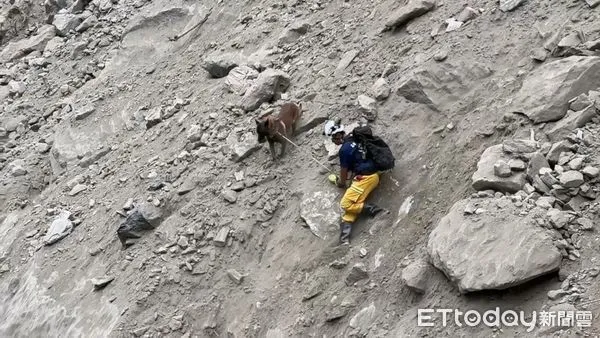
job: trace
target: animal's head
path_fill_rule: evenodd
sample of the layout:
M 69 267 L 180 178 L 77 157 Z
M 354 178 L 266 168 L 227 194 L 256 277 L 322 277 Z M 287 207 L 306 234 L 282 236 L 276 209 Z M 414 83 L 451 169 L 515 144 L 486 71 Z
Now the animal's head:
M 268 121 L 265 119 L 261 119 L 257 118 L 255 119 L 256 125 L 256 129 L 258 137 L 258 142 L 263 144 L 266 140 L 266 138 L 269 134 L 268 125 Z

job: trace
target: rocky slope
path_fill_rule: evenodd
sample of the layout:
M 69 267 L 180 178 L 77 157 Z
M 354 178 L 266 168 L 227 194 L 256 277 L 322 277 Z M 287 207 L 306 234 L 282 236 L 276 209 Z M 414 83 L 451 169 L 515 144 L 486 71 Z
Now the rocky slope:
M 0 292 L 0 336 L 141 336 L 200 337 L 367 336 L 371 337 L 440 335 L 505 336 L 540 334 L 599 334 L 595 316 L 590 327 L 537 327 L 532 334 L 524 327 L 417 327 L 417 309 L 428 308 L 543 310 L 570 309 L 597 311 L 598 203 L 600 80 L 600 10 L 597 1 L 480 1 L 466 4 L 424 0 L 396 1 L 275 1 L 217 2 L 120 0 L 46 1 L 42 6 L 25 1 L 2 2 L 0 72 Z M 311 154 L 337 171 L 336 150 L 321 133 L 322 122 L 338 116 L 348 125 L 368 122 L 392 147 L 398 160 L 395 171 L 385 174 L 372 200 L 393 211 L 390 215 L 357 223 L 350 248 L 337 246 L 339 190 L 328 183 L 321 166 L 310 159 Z M 267 148 L 257 143 L 253 118 L 276 111 L 281 102 L 301 102 L 305 111 L 299 134 L 283 159 L 273 162 Z M 128 236 L 130 227 L 140 230 L 138 236 Z

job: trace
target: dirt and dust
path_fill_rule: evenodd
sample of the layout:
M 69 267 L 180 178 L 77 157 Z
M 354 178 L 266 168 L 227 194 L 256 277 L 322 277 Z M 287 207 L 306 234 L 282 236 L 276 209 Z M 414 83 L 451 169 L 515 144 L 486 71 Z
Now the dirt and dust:
M 567 275 L 598 266 L 597 230 L 586 235 L 578 260 L 565 260 L 560 271 L 514 288 L 463 295 L 440 271 L 433 269 L 424 294 L 416 294 L 404 285 L 401 270 L 413 260 L 425 258 L 429 233 L 456 202 L 472 194 L 471 177 L 484 150 L 507 139 L 529 138 L 532 129 L 541 143 L 547 128 L 509 110 L 525 78 L 543 63 L 574 55 L 599 55 L 600 9 L 581 1 L 526 1 L 511 11 L 500 11 L 498 0 L 469 2 L 468 21 L 462 13 L 466 4 L 441 2 L 393 30 L 384 30 L 384 24 L 402 4 L 395 1 L 237 1 L 95 0 L 91 1 L 47 1 L 43 12 L 32 4 L 21 29 L 1 30 L 3 47 L 25 49 L 5 54 L 19 57 L 3 61 L 0 76 L 0 263 L 0 335 L 15 337 L 159 337 L 307 337 L 500 336 L 533 335 L 524 327 L 417 327 L 417 308 L 492 309 L 496 307 L 533 312 L 549 307 L 548 291 L 559 288 Z M 392 211 L 389 215 L 356 223 L 350 247 L 338 247 L 337 213 L 331 219 L 310 196 L 330 196 L 334 210 L 343 191 L 333 187 L 311 154 L 337 171 L 336 159 L 328 155 L 329 140 L 321 135 L 322 121 L 340 116 L 346 124 L 369 120 L 373 130 L 390 144 L 397 158 L 396 168 L 384 176 L 370 200 Z M 302 102 L 306 124 L 282 159 L 273 162 L 267 147 L 257 144 L 254 117 L 276 110 L 284 101 Z M 242 95 L 229 87 L 230 79 L 210 75 L 205 64 L 209 56 L 224 57 L 215 67 L 228 73 L 233 65 L 253 68 L 246 75 L 275 68 L 290 77 L 288 89 L 266 93 L 249 85 Z M 124 250 L 115 232 L 135 203 L 150 203 L 163 211 L 163 221 Z M 63 209 L 71 214 L 59 242 L 45 246 L 44 237 Z M 58 29 L 44 44 L 6 44 L 35 35 L 48 22 Z M 246 111 L 239 106 L 256 92 L 259 109 Z M 467 21 L 455 30 L 439 27 L 452 17 Z M 323 237 L 314 236 L 304 219 L 316 219 Z M 95 289 L 92 278 L 114 277 L 104 288 Z M 578 329 L 582 334 L 598 334 L 596 315 L 591 328 Z M 593 283 L 586 291 L 591 302 L 600 291 Z M 554 48 L 542 48 L 556 34 Z M 391 91 L 372 89 L 375 82 Z M 590 165 L 598 165 L 597 157 L 589 156 Z M 373 103 L 360 95 L 378 97 Z

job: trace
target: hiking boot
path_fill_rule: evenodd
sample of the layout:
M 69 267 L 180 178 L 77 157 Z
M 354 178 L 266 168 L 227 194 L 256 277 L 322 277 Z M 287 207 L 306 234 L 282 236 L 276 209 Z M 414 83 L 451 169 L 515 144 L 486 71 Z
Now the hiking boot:
M 350 243 L 349 239 L 352 227 L 351 223 L 345 222 L 341 222 L 340 227 L 340 243 L 343 245 L 349 245 Z
M 363 209 L 363 213 L 367 214 L 368 216 L 373 217 L 377 215 L 379 213 L 383 211 L 385 211 L 385 209 L 381 208 L 378 206 L 374 204 L 365 203 Z

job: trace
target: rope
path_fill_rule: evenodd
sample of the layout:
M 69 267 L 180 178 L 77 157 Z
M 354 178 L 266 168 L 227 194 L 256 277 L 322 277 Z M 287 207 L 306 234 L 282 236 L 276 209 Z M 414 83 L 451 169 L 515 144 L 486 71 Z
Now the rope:
M 321 166 L 326 169 L 328 173 L 333 173 L 329 167 L 328 167 L 318 160 L 311 154 L 309 154 L 310 158 L 320 165 Z M 283 138 L 292 145 L 297 148 L 301 148 L 285 136 L 279 132 L 277 131 L 276 133 Z

